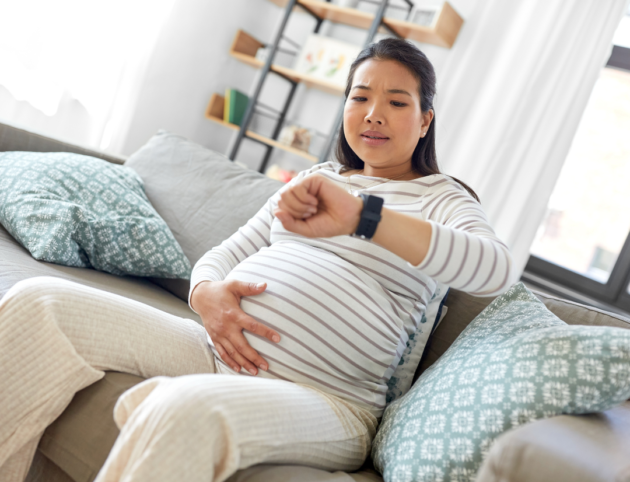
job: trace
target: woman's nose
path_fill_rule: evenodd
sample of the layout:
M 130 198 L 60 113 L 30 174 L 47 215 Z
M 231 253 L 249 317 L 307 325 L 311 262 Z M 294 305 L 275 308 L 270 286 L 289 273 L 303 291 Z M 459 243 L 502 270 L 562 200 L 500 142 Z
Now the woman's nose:
M 377 113 L 374 108 L 370 109 L 366 116 L 364 117 L 365 122 L 372 124 L 377 124 L 382 125 L 383 121 L 382 116 Z

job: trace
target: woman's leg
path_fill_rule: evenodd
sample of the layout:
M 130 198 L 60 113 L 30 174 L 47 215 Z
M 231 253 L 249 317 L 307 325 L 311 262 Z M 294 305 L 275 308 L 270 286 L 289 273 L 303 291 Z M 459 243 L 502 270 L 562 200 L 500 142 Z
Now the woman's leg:
M 105 370 L 120 371 L 146 377 L 161 375 L 174 376 L 192 373 L 214 373 L 214 358 L 207 344 L 205 329 L 191 320 L 185 320 L 129 299 L 56 278 L 34 278 L 17 283 L 0 301 L 0 481 L 21 481 L 26 474 L 32 458 L 33 450 L 45 428 L 61 414 L 76 392 L 102 378 Z
M 334 397 L 305 386 L 283 381 L 245 376 L 217 375 L 192 375 L 174 378 L 158 377 L 139 384 L 122 395 L 115 408 L 115 420 L 122 431 L 95 482 L 155 482 L 179 480 L 190 482 L 224 481 L 237 470 L 261 463 L 303 464 L 330 470 L 356 470 L 368 455 L 376 426 L 376 418 L 366 411 Z

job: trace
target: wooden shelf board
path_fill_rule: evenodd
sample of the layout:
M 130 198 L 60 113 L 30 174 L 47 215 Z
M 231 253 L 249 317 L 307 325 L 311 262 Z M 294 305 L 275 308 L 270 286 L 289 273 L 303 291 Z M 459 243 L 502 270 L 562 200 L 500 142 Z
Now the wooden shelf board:
M 240 127 L 234 124 L 228 123 L 219 118 L 212 116 L 206 115 L 206 118 L 231 129 L 238 131 Z
M 319 89 L 319 90 L 336 95 L 340 95 L 344 93 L 345 87 L 340 85 L 325 81 L 318 78 L 307 75 L 286 67 L 276 65 L 272 65 L 271 68 L 272 71 L 289 78 L 296 82 L 303 82 L 306 86 Z M 237 52 L 231 51 L 230 55 L 242 62 L 255 68 L 260 68 L 263 66 L 263 62 L 254 57 Z
M 230 55 L 242 62 L 255 68 L 262 68 L 264 64 L 263 62 L 259 60 L 252 56 L 244 54 L 238 52 L 230 51 Z
M 304 74 L 289 68 L 273 65 L 273 70 L 281 74 L 294 79 L 297 81 L 302 82 L 309 87 L 312 87 L 336 95 L 343 94 L 345 90 L 345 86 L 326 81 L 315 77 Z
M 448 48 L 452 47 L 463 23 L 463 19 L 446 0 L 433 27 L 428 27 L 397 19 L 384 18 L 382 22 L 402 37 L 421 42 Z M 329 21 L 368 30 L 374 19 L 374 14 L 340 6 L 319 0 L 298 0 L 297 10 L 301 4 L 320 17 Z M 283 7 L 287 5 L 287 0 L 269 0 L 277 5 Z M 384 32 L 384 28 L 380 28 L 378 32 Z
M 402 37 L 424 43 L 434 44 L 442 47 L 451 48 L 454 43 L 456 38 L 463 23 L 462 17 L 453 9 L 448 2 L 444 2 L 443 6 L 433 27 L 427 27 L 400 20 L 392 19 L 384 19 L 384 23 Z
M 367 30 L 369 29 L 374 19 L 375 15 L 371 13 L 360 11 L 354 8 L 342 7 L 331 3 L 314 0 L 298 0 L 298 5 L 303 5 L 313 12 L 319 17 L 332 22 L 346 25 Z
M 307 152 L 288 146 L 277 141 L 266 137 L 251 131 L 247 131 L 247 136 L 253 139 L 255 139 L 270 146 L 284 150 L 291 153 L 302 157 L 314 163 L 318 163 L 318 158 L 312 155 Z

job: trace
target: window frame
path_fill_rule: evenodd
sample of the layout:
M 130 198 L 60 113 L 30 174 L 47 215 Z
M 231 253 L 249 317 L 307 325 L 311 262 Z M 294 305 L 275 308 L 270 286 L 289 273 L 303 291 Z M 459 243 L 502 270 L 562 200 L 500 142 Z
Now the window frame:
M 522 279 L 527 282 L 541 287 L 564 297 L 572 298 L 576 301 L 584 302 L 584 298 L 591 299 L 612 308 L 630 313 L 630 294 L 628 290 L 630 283 L 630 232 L 629 232 L 608 280 L 606 283 L 600 283 L 586 276 L 563 267 L 532 254 L 528 259 Z M 615 45 L 605 67 L 622 70 L 630 72 L 630 48 Z M 548 286 L 536 281 L 536 277 L 551 282 Z M 567 290 L 575 292 L 575 296 L 567 296 Z M 558 289 L 554 290 L 553 284 L 558 285 Z M 528 274 L 535 275 L 529 278 Z

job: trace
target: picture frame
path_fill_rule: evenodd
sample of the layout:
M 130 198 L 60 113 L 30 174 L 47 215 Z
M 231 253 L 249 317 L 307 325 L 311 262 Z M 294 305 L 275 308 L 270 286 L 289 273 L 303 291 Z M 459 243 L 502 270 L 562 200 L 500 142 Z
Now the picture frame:
M 361 47 L 317 34 L 310 34 L 296 60 L 294 68 L 298 72 L 339 85 L 345 85 L 351 64 L 361 51 Z
M 433 28 L 435 25 L 442 9 L 442 5 L 432 5 L 426 6 L 414 6 L 411 11 L 409 17 L 409 22 L 429 28 Z

